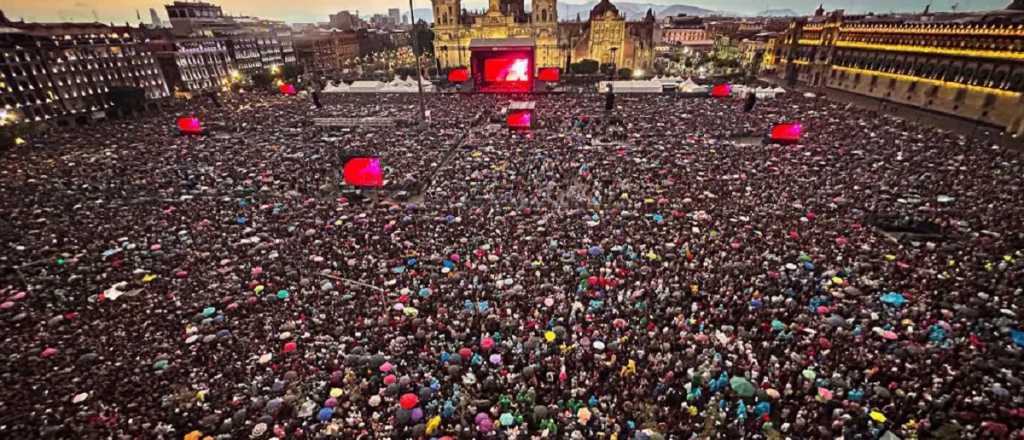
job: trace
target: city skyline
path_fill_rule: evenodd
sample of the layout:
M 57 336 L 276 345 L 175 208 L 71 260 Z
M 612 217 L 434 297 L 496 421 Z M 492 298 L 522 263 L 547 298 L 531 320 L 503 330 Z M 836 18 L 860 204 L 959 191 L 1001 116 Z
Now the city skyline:
M 893 3 L 885 0 L 845 1 L 793 0 L 705 0 L 619 1 L 611 0 L 615 3 L 626 3 L 660 5 L 685 5 L 746 15 L 752 15 L 767 9 L 780 10 L 788 9 L 800 14 L 807 15 L 823 2 L 826 10 L 845 9 L 852 14 L 872 11 L 877 13 L 900 12 L 917 12 L 930 3 L 933 11 L 949 11 L 955 5 L 959 11 L 980 11 L 1001 9 L 1010 4 L 1009 0 L 915 0 L 900 2 L 899 9 L 893 9 Z M 155 9 L 163 20 L 167 19 L 164 7 L 170 1 L 136 0 L 59 0 L 42 4 L 36 0 L 8 0 L 1 9 L 10 19 L 42 22 L 91 21 L 122 23 L 138 23 L 137 10 L 147 24 L 150 20 L 147 13 L 150 8 Z M 212 0 L 229 14 L 255 16 L 293 23 L 327 21 L 327 16 L 342 10 L 358 11 L 363 18 L 376 14 L 386 15 L 389 8 L 399 8 L 404 16 L 408 14 L 408 0 L 384 0 L 376 2 L 368 9 L 366 3 L 353 0 L 300 0 L 298 8 L 295 2 L 280 2 L 272 0 Z M 470 0 L 463 3 L 466 9 L 485 9 L 487 0 Z M 430 0 L 413 0 L 417 9 L 430 8 Z M 558 3 L 576 5 L 591 3 L 584 1 L 567 1 Z

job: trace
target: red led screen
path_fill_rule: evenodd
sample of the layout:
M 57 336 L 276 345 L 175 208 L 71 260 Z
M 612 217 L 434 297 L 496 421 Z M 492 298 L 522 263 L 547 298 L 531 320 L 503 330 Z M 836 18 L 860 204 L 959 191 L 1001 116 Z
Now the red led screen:
M 200 120 L 198 118 L 189 116 L 179 117 L 177 120 L 177 124 L 179 131 L 183 134 L 202 134 L 202 128 Z
M 469 72 L 467 68 L 456 68 L 451 70 L 448 74 L 448 82 L 464 82 L 469 80 Z
M 294 85 L 286 83 L 287 84 L 281 84 L 279 87 L 280 92 L 285 95 L 294 95 L 297 93 Z
M 538 74 L 538 79 L 541 81 L 552 82 L 556 82 L 560 81 L 560 68 L 540 68 Z
M 346 184 L 361 187 L 373 187 L 378 188 L 383 186 L 383 172 L 380 159 L 379 157 L 357 157 L 349 159 L 344 165 L 343 172 L 343 178 Z
M 775 126 L 771 129 L 770 136 L 770 140 L 777 142 L 794 143 L 800 141 L 802 133 L 802 126 L 798 123 L 783 123 Z
M 530 66 L 529 59 L 525 58 L 514 58 L 496 57 L 484 60 L 484 67 L 483 74 L 485 82 L 493 83 L 508 82 L 525 82 L 530 80 Z
M 731 96 L 731 86 L 728 84 L 721 84 L 714 86 L 711 92 L 711 97 L 727 97 Z
M 507 119 L 508 127 L 512 129 L 528 129 L 532 127 L 532 122 L 533 112 L 529 110 L 515 110 L 509 112 Z

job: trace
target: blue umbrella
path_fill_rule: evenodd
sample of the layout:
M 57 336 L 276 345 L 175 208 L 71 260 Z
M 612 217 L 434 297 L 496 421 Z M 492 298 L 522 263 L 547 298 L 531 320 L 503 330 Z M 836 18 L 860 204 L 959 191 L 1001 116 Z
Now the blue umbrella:
M 815 268 L 814 264 L 809 261 L 808 261 L 804 263 L 804 269 L 808 271 L 813 271 Z
M 660 214 L 654 214 L 652 217 L 655 222 L 660 224 L 664 222 L 664 217 Z
M 882 295 L 880 299 L 883 303 L 898 307 L 899 307 L 907 302 L 903 295 L 899 293 L 895 292 L 889 292 L 883 295 Z
M 431 289 L 425 287 L 420 289 L 418 293 L 420 297 L 424 298 L 429 297 L 432 293 Z
M 602 255 L 604 251 L 603 250 L 600 246 L 592 246 L 588 251 L 589 255 L 594 257 Z
M 318 420 L 322 422 L 326 422 L 332 418 L 335 409 L 329 407 L 325 407 L 320 410 L 318 414 Z
M 450 260 L 444 260 L 442 264 L 445 268 L 453 269 L 455 267 L 455 263 Z
M 1011 337 L 1014 343 L 1020 347 L 1024 347 L 1024 331 L 1016 330 L 1011 330 Z

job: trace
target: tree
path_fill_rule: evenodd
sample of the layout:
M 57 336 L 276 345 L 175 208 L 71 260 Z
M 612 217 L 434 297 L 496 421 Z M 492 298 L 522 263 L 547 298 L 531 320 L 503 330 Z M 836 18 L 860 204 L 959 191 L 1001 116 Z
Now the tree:
M 433 56 L 433 42 L 435 37 L 433 32 L 427 24 L 423 20 L 419 20 L 413 28 L 411 32 L 412 42 L 414 55 L 421 56 L 425 54 L 428 56 Z
M 287 64 L 282 67 L 281 72 L 282 77 L 286 82 L 293 83 L 297 81 L 299 77 L 303 75 L 303 70 L 301 66 L 297 64 Z
M 571 72 L 576 74 L 587 75 L 594 74 L 598 72 L 600 67 L 599 63 L 595 60 L 588 59 L 584 59 L 579 62 L 571 64 L 570 67 Z
M 252 75 L 251 79 L 253 86 L 257 89 L 267 90 L 271 87 L 273 83 L 273 79 L 271 75 L 266 72 L 261 71 Z

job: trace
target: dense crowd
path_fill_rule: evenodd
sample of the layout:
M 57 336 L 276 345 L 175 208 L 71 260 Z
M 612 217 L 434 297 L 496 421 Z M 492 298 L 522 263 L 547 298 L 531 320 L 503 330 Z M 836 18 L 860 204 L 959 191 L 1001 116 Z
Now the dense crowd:
M 1024 438 L 1024 333 L 1020 333 L 1024 279 L 1024 165 L 1015 153 L 973 139 L 820 99 L 784 95 L 744 114 L 739 101 L 650 96 L 619 98 L 611 116 L 597 95 L 534 96 L 541 127 L 529 132 L 506 132 L 499 121 L 510 96 L 428 96 L 429 124 L 421 127 L 414 95 L 325 97 L 322 110 L 301 97 L 249 96 L 222 101 L 181 103 L 158 116 L 52 132 L 0 158 L 0 322 L 0 436 L 7 438 L 265 439 L 269 438 L 730 439 Z M 386 165 L 386 189 L 356 195 L 339 184 L 342 157 L 349 151 L 378 152 Z M 314 129 L 311 117 L 399 117 L 395 128 Z M 794 146 L 743 141 L 783 121 L 801 121 L 805 139 Z M 174 118 L 195 112 L 212 131 L 204 136 L 177 136 Z

